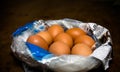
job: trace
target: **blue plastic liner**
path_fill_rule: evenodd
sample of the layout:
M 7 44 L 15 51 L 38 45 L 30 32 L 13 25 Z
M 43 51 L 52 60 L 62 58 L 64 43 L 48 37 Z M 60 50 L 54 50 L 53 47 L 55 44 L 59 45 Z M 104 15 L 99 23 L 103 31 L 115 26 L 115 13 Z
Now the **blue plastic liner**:
M 36 60 L 42 60 L 42 58 L 50 54 L 51 54 L 51 53 L 44 49 L 33 44 L 26 42 L 25 42 L 32 55 L 32 57 Z M 33 33 L 36 33 L 40 30 L 35 29 L 34 26 L 36 24 L 33 24 L 37 21 L 32 21 L 34 22 L 30 22 L 26 24 L 25 25 L 18 28 L 12 35 L 13 37 L 17 36 L 22 35 L 23 32 L 27 30 L 28 30 L 28 29 L 33 31 Z M 45 26 L 41 25 L 40 24 L 39 29 L 43 30 L 45 28 L 43 27 Z
M 35 45 L 28 42 L 26 42 L 26 44 L 28 47 L 32 55 L 35 60 L 40 60 L 45 56 L 49 54 L 51 54 L 51 53 L 44 49 Z
M 32 29 L 33 27 L 33 25 L 35 21 L 28 23 L 25 25 L 18 28 L 12 35 L 14 37 L 21 34 L 22 32 L 27 30 L 28 29 Z

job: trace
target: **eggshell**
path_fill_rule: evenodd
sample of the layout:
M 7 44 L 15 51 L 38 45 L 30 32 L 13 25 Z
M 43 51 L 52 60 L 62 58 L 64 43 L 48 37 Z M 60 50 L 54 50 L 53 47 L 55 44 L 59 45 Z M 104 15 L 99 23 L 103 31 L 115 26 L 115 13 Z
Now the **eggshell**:
M 86 44 L 80 43 L 78 44 L 77 44 L 74 46 L 73 47 L 71 53 L 76 55 L 87 56 L 88 56 L 92 53 L 92 49 L 88 46 Z
M 55 37 L 54 41 L 61 41 L 68 45 L 70 48 L 73 46 L 73 42 L 72 37 L 68 34 L 64 32 L 59 34 Z
M 72 36 L 73 40 L 74 39 L 79 36 L 86 34 L 86 31 L 85 33 L 82 29 L 78 28 L 74 28 L 76 27 L 72 28 L 71 28 L 66 31 L 66 33 L 67 33 Z
M 63 27 L 57 24 L 54 24 L 48 28 L 48 32 L 50 33 L 53 38 L 55 38 L 55 35 L 56 37 L 59 33 L 64 32 L 64 29 L 62 28 Z
M 60 41 L 57 41 L 52 44 L 51 45 L 49 48 L 49 52 L 54 53 L 52 54 L 59 55 L 70 54 L 70 49 L 68 45 Z
M 75 44 L 79 43 L 83 43 L 89 46 L 90 47 L 92 47 L 95 43 L 95 42 L 90 36 L 86 35 L 82 35 L 82 36 L 77 37 L 74 42 Z
M 41 37 L 37 35 L 33 35 L 28 37 L 27 42 L 28 42 L 35 45 L 40 47 L 46 50 L 48 50 L 48 45 L 46 41 Z
M 42 37 L 48 44 L 48 45 L 52 43 L 53 39 L 51 35 L 50 35 L 48 31 L 43 31 L 39 32 L 35 35 L 38 35 Z

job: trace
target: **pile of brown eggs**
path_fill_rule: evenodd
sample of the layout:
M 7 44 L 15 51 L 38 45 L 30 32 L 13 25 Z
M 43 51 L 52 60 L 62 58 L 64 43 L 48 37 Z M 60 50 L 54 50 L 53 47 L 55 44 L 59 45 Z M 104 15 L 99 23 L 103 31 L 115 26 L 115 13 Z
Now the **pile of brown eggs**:
M 27 42 L 31 43 L 40 47 L 46 50 L 47 50 L 52 53 L 56 55 L 72 54 L 77 55 L 85 56 L 89 56 L 93 51 L 93 47 L 92 47 L 95 43 L 95 41 L 91 38 L 93 37 L 88 36 L 86 32 L 85 32 L 81 29 L 76 27 L 68 29 L 64 31 L 64 29 L 61 25 L 57 24 L 54 24 L 47 29 L 48 30 L 38 32 L 37 34 L 29 36 L 27 40 Z

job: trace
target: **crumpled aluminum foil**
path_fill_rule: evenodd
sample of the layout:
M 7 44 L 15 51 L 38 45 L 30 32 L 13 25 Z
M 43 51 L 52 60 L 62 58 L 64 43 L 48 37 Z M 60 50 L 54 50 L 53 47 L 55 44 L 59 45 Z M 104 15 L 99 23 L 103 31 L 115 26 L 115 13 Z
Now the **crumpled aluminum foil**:
M 108 67 L 109 69 L 109 61 L 113 59 L 111 58 L 112 46 L 112 42 L 109 30 L 104 27 L 99 25 L 95 23 L 87 23 L 80 21 L 72 19 L 64 18 L 66 19 L 52 20 L 45 20 L 47 21 L 41 20 L 35 21 L 31 23 L 31 25 L 27 24 L 29 25 L 20 28 L 15 32 L 13 34 L 13 39 L 12 43 L 11 48 L 14 54 L 17 58 L 21 60 L 27 64 L 32 67 L 39 67 L 45 65 L 46 65 L 50 68 L 57 72 L 86 72 L 92 69 L 97 68 L 102 64 L 103 64 L 105 71 Z M 65 28 L 63 29 L 68 29 L 74 27 L 78 27 L 82 29 L 90 35 L 96 42 L 94 46 L 92 46 L 96 48 L 95 49 L 94 51 L 90 56 L 86 57 L 81 56 L 77 55 L 68 55 L 56 56 L 52 54 L 48 54 L 41 58 L 43 59 L 39 60 L 34 59 L 34 58 L 28 47 L 27 47 L 25 43 L 26 43 L 27 38 L 31 35 L 35 34 L 40 31 L 44 30 L 48 27 L 52 25 L 53 24 L 59 24 Z

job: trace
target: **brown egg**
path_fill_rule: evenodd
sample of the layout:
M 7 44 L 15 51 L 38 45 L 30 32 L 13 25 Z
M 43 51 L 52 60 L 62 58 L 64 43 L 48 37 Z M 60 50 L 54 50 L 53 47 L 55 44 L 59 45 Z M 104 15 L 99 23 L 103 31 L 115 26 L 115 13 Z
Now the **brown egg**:
M 48 28 L 48 32 L 50 33 L 53 38 L 55 38 L 55 35 L 56 37 L 59 33 L 64 32 L 64 29 L 62 28 L 63 27 L 57 24 L 55 24 L 53 25 Z
M 65 32 L 72 36 L 73 40 L 74 39 L 79 36 L 86 34 L 87 33 L 82 30 L 83 29 L 77 28 L 71 28 L 69 29 Z
M 48 45 L 46 41 L 41 37 L 37 35 L 31 35 L 33 36 L 29 36 L 28 40 L 27 38 L 27 42 L 28 42 L 35 45 L 40 47 L 46 50 L 48 49 Z
M 92 52 L 92 49 L 88 46 L 86 44 L 80 43 L 78 44 L 76 44 L 72 49 L 71 53 L 77 55 L 85 56 L 89 56 Z
M 74 42 L 75 44 L 80 43 L 84 43 L 90 47 L 94 46 L 92 45 L 96 43 L 95 42 L 90 36 L 86 35 L 82 35 L 82 36 L 77 37 Z
M 43 31 L 39 32 L 35 35 L 38 35 L 42 37 L 48 44 L 48 45 L 52 43 L 53 40 L 51 35 L 50 35 L 48 31 Z
M 59 55 L 70 54 L 70 50 L 69 46 L 64 43 L 60 41 L 57 41 L 52 44 L 51 45 L 49 48 L 49 52 L 54 53 L 52 54 Z
M 63 32 L 63 33 L 58 34 L 55 38 L 54 41 L 61 41 L 68 45 L 70 48 L 73 46 L 73 42 L 72 37 L 68 34 Z

